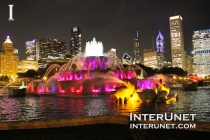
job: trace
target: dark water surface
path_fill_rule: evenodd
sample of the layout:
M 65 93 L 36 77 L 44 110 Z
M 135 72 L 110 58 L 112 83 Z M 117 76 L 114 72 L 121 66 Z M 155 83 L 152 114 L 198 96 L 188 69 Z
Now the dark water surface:
M 139 114 L 140 113 L 173 113 L 177 114 L 182 113 L 191 113 L 196 114 L 196 121 L 206 122 L 210 122 L 210 91 L 209 87 L 204 89 L 200 89 L 196 91 L 183 91 L 180 89 L 174 89 L 171 91 L 176 91 L 179 96 L 179 100 L 175 103 L 168 104 L 158 103 L 151 103 L 129 102 L 126 104 L 120 104 L 110 99 L 108 95 L 102 94 L 99 96 L 92 97 L 90 96 L 80 96 L 76 97 L 68 96 L 42 96 L 38 97 L 27 95 L 25 97 L 15 98 L 9 98 L 6 96 L 0 96 L 0 122 L 11 121 L 20 121 L 39 120 L 61 118 L 66 118 L 86 116 L 109 115 L 127 115 L 131 112 Z

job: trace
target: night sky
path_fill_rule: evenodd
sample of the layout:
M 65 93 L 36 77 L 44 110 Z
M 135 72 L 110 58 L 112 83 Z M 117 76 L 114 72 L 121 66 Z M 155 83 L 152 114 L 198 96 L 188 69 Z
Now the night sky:
M 54 38 L 58 39 L 58 40 L 67 42 L 67 50 L 69 50 L 69 44 L 71 36 L 71 28 L 78 26 L 80 27 L 82 34 L 82 51 L 84 51 L 86 42 L 92 40 L 95 36 L 97 41 L 102 41 L 105 53 L 109 48 L 117 48 L 117 57 L 121 58 L 124 52 L 126 52 L 132 57 L 134 56 L 133 49 L 133 40 L 136 35 L 136 31 L 139 30 L 140 46 L 141 56 L 144 49 L 152 49 L 152 37 L 153 35 L 154 43 L 160 29 L 165 39 L 165 50 L 167 59 L 171 59 L 170 38 L 169 17 L 175 15 L 175 12 L 183 17 L 183 28 L 185 49 L 189 55 L 192 50 L 192 35 L 195 30 L 210 29 L 210 2 L 207 0 L 5 0 L 1 0 L 0 5 L 0 42 L 2 43 L 6 40 L 6 36 L 9 35 L 13 43 L 15 48 L 19 49 L 19 53 L 20 59 L 26 59 L 25 48 L 25 42 L 33 39 Z M 8 21 L 9 15 L 9 8 L 8 4 L 13 4 L 13 17 L 16 21 Z

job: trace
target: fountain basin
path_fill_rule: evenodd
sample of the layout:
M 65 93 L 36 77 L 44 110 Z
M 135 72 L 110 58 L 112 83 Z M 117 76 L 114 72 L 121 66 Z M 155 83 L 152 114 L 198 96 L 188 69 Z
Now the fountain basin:
M 8 93 L 9 97 L 21 97 L 25 96 L 25 94 L 26 88 L 19 89 L 15 88 L 9 88 L 9 95 Z

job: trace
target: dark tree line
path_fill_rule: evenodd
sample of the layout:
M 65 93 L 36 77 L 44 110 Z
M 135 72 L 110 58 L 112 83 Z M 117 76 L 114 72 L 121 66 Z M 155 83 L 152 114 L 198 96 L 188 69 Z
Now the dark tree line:
M 174 74 L 180 76 L 187 76 L 188 73 L 182 69 L 178 67 L 172 67 L 166 68 L 168 67 L 164 67 L 158 71 L 160 72 L 158 73 L 165 74 Z
M 154 75 L 158 73 L 158 70 L 156 69 L 154 69 L 150 67 L 144 66 L 146 65 L 138 64 L 147 74 L 149 77 Z
M 137 64 L 147 73 L 148 76 L 152 76 L 156 74 L 174 74 L 180 76 L 187 76 L 188 73 L 182 69 L 178 67 L 164 67 L 161 69 L 160 70 L 151 68 L 152 67 L 147 67 L 141 64 Z
M 17 76 L 20 78 L 26 77 L 31 78 L 37 78 L 38 76 L 38 71 L 32 70 L 34 69 L 30 69 L 24 73 L 17 73 Z
M 3 75 L 1 76 L 0 77 L 0 81 L 3 81 L 8 82 L 9 80 L 8 76 L 6 74 L 5 76 Z

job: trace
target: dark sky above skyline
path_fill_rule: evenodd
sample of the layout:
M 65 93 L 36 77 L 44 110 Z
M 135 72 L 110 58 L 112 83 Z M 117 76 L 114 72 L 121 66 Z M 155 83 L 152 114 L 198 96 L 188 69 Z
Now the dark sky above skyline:
M 13 43 L 15 48 L 19 49 L 19 53 L 20 59 L 26 59 L 25 48 L 25 42 L 33 39 L 54 38 L 58 39 L 58 40 L 67 42 L 67 50 L 69 50 L 69 44 L 71 36 L 71 28 L 78 26 L 80 27 L 82 34 L 82 50 L 84 53 L 86 42 L 92 40 L 94 36 L 97 41 L 101 41 L 103 44 L 105 53 L 109 48 L 117 48 L 117 57 L 121 58 L 126 51 L 132 58 L 134 56 L 133 49 L 133 40 L 136 35 L 137 30 L 139 33 L 141 57 L 143 49 L 152 49 L 152 37 L 153 35 L 154 43 L 159 31 L 159 29 L 164 37 L 165 45 L 166 58 L 171 60 L 170 36 L 169 17 L 175 15 L 175 12 L 183 17 L 183 28 L 185 49 L 189 55 L 192 50 L 192 35 L 195 30 L 210 29 L 210 16 L 209 12 L 210 4 L 207 0 L 173 0 L 175 1 L 167 0 L 5 0 L 0 2 L 0 42 L 2 43 L 6 40 L 6 36 L 9 35 Z M 16 21 L 8 21 L 9 15 L 9 9 L 8 4 L 13 4 L 13 16 Z

